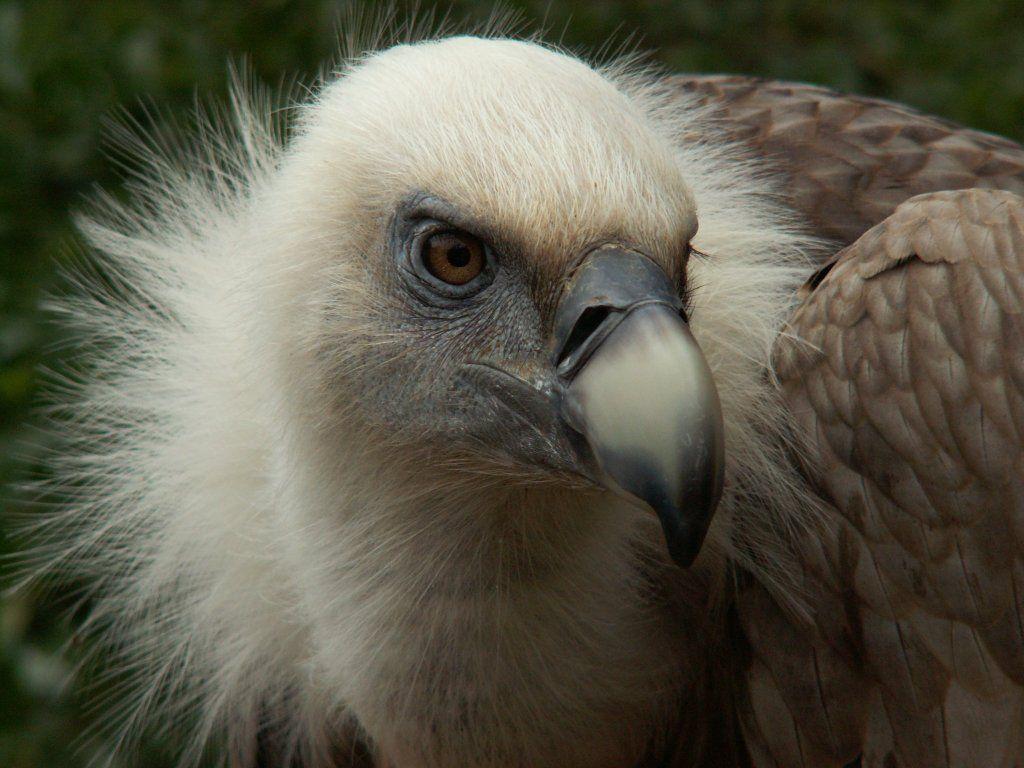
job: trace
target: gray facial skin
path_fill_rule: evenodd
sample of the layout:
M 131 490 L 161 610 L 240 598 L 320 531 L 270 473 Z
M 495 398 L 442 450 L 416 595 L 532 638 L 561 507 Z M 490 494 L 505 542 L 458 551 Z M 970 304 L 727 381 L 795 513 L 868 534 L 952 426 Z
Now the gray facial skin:
M 394 288 L 403 298 L 392 319 L 414 343 L 419 367 L 390 371 L 387 390 L 392 403 L 381 403 L 380 416 L 458 450 L 609 489 L 653 510 L 661 521 L 670 554 L 679 565 L 689 565 L 697 555 L 722 490 L 724 463 L 722 411 L 710 370 L 688 327 L 676 288 L 666 273 L 641 251 L 606 243 L 585 252 L 554 302 L 553 316 L 546 324 L 514 246 L 462 219 L 453 207 L 433 197 L 418 194 L 398 209 L 391 226 Z M 465 286 L 445 285 L 421 268 L 419 246 L 430 233 L 454 229 L 470 232 L 487 245 L 487 268 Z

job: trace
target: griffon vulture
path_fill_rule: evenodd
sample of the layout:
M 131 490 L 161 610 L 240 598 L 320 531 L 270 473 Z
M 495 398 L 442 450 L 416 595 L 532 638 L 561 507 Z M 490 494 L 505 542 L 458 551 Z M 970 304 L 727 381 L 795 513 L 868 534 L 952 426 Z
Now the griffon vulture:
M 307 100 L 282 140 L 264 103 L 238 99 L 233 128 L 204 128 L 190 149 L 152 148 L 133 182 L 135 203 L 103 202 L 82 224 L 96 258 L 59 306 L 80 330 L 87 360 L 61 428 L 71 442 L 55 461 L 66 495 L 50 531 L 52 559 L 95 580 L 93 625 L 105 635 L 119 676 L 117 726 L 185 724 L 191 762 L 213 743 L 236 768 L 508 768 L 1021 766 L 1024 755 L 1024 198 L 1024 149 L 891 103 L 805 86 L 737 77 L 650 77 L 620 66 L 594 68 L 554 48 L 505 38 L 453 37 L 397 46 L 356 60 Z

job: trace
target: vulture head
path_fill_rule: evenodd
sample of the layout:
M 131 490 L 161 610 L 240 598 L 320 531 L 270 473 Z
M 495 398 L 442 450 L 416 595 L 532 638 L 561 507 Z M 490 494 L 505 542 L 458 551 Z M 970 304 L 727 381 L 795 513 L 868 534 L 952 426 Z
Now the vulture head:
M 722 487 L 723 422 L 713 379 L 686 322 L 687 261 L 697 225 L 695 203 L 668 138 L 659 134 L 642 109 L 609 80 L 576 60 L 531 44 L 464 38 L 388 50 L 367 62 L 326 92 L 285 162 L 266 217 L 292 233 L 280 267 L 292 266 L 270 304 L 277 307 L 283 362 L 305 442 L 312 435 L 326 456 L 351 452 L 353 433 L 363 434 L 351 464 L 365 472 L 372 454 L 387 468 L 374 469 L 375 482 L 404 489 L 463 489 L 478 506 L 503 508 L 516 481 L 530 482 L 538 499 L 568 488 L 611 487 L 654 508 L 661 517 L 670 553 L 685 566 L 696 556 Z
M 300 108 L 288 142 L 275 140 L 260 101 L 238 98 L 234 128 L 210 130 L 190 149 L 147 154 L 134 208 L 109 203 L 83 225 L 110 279 L 82 278 L 85 290 L 63 304 L 89 337 L 99 372 L 86 380 L 73 421 L 64 474 L 78 489 L 61 518 L 80 532 L 58 553 L 97 574 L 96 619 L 136 681 L 136 696 L 119 698 L 129 727 L 156 701 L 162 717 L 193 723 L 196 749 L 219 732 L 245 768 L 268 750 L 317 768 L 353 734 L 389 766 L 626 766 L 685 731 L 678 713 L 701 711 L 716 633 L 715 591 L 724 589 L 731 562 L 771 574 L 780 555 L 757 547 L 764 531 L 793 523 L 792 480 L 768 373 L 768 352 L 806 269 L 797 256 L 810 245 L 785 218 L 755 163 L 720 133 L 712 114 L 626 67 L 593 68 L 564 52 L 519 40 L 457 37 L 395 47 L 357 60 Z M 734 516 L 738 498 L 764 497 L 756 519 Z

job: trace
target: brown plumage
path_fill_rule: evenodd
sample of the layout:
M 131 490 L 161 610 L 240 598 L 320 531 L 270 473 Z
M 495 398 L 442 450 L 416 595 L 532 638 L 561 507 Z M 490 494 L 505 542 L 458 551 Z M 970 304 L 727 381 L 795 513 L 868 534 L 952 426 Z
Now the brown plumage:
M 724 120 L 789 177 L 790 200 L 825 236 L 849 243 L 803 288 L 807 296 L 775 347 L 775 365 L 785 400 L 813 456 L 806 469 L 829 505 L 829 534 L 802 542 L 803 585 L 815 620 L 802 626 L 784 615 L 761 588 L 752 585 L 739 599 L 738 613 L 752 656 L 741 708 L 748 748 L 755 765 L 807 766 L 1017 766 L 1024 760 L 1024 357 L 1024 198 L 1024 149 L 1008 140 L 964 128 L 886 102 L 837 94 L 821 88 L 731 77 L 682 79 L 679 86 L 721 105 Z
M 897 205 L 915 195 L 935 191 L 975 188 L 1005 189 L 1024 195 L 1024 148 L 1002 137 L 966 128 L 892 102 L 838 93 L 823 87 L 738 76 L 679 76 L 668 80 L 683 93 L 698 95 L 701 101 L 715 108 L 729 133 L 744 142 L 786 176 L 785 190 L 789 202 L 821 235 L 847 245 L 894 211 Z
M 767 605 L 756 597 L 741 610 L 755 653 L 753 717 L 762 747 L 782 764 L 845 765 L 863 751 L 865 764 L 1012 766 L 1021 761 L 1021 686 L 1024 681 L 1022 522 L 1024 487 L 1022 369 L 1024 354 L 1024 199 L 1007 191 L 970 189 L 915 196 L 838 255 L 835 265 L 799 309 L 776 349 L 778 372 L 789 409 L 812 443 L 817 462 L 809 471 L 834 509 L 834 536 L 815 542 L 805 561 L 811 604 L 819 607 L 815 628 L 794 645 L 765 630 Z

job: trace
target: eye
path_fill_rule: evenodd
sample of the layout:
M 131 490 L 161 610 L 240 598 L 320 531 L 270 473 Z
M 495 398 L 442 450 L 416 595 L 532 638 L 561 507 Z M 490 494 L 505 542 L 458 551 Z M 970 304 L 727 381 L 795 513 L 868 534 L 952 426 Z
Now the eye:
M 429 273 L 440 281 L 453 286 L 462 286 L 472 281 L 482 273 L 486 265 L 486 249 L 479 239 L 467 233 L 459 231 L 436 232 L 424 239 L 421 246 L 421 261 Z

